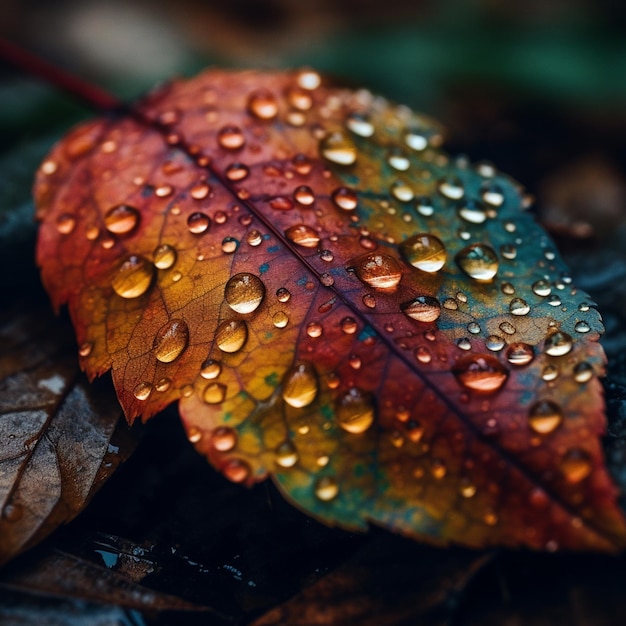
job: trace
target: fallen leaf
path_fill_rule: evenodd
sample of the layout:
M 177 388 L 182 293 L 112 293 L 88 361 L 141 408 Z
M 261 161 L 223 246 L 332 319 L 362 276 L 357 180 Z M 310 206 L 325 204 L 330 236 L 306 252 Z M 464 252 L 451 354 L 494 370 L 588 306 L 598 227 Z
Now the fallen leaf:
M 0 359 L 0 517 L 0 564 L 37 543 L 60 525 L 72 520 L 86 505 L 97 490 L 133 448 L 134 443 L 128 434 L 128 428 L 122 421 L 120 430 L 116 428 L 122 414 L 110 389 L 104 384 L 91 386 L 79 371 L 70 327 L 57 320 L 38 302 L 19 303 L 3 313 L 0 322 L 0 339 L 3 349 Z
M 81 363 L 91 378 L 110 370 L 126 417 L 146 419 L 176 399 L 190 440 L 232 481 L 250 484 L 272 474 L 288 498 L 322 521 L 363 530 L 369 521 L 437 543 L 613 550 L 624 546 L 626 531 L 614 488 L 604 467 L 599 438 L 605 427 L 599 377 L 604 368 L 601 318 L 586 295 L 575 288 L 550 239 L 523 210 L 529 204 L 521 186 L 491 166 L 451 158 L 441 151 L 442 129 L 435 122 L 366 92 L 332 88 L 310 69 L 295 73 L 207 72 L 190 81 L 177 81 L 149 95 L 125 116 L 95 121 L 78 127 L 53 149 L 38 171 L 36 191 L 40 227 L 38 253 L 44 283 L 56 307 L 68 302 L 80 346 Z

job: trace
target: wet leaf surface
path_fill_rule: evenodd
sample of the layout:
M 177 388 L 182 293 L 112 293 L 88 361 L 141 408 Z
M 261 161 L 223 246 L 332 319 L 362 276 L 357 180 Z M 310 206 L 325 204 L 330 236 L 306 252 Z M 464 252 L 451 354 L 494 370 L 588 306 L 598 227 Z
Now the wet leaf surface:
M 129 117 L 92 122 L 73 131 L 41 164 L 36 191 L 41 228 L 38 251 L 44 282 L 56 306 L 68 302 L 78 338 L 82 364 L 92 378 L 110 369 L 126 416 L 147 418 L 178 398 L 188 437 L 231 481 L 251 484 L 271 473 L 289 499 L 325 522 L 362 530 L 369 521 L 439 543 L 612 550 L 623 546 L 625 529 L 598 439 L 605 429 L 599 376 L 604 370 L 604 354 L 597 341 L 604 328 L 590 298 L 574 286 L 550 239 L 523 210 L 529 202 L 521 186 L 491 166 L 450 158 L 440 150 L 441 129 L 435 122 L 365 93 L 328 87 L 314 71 L 278 74 L 208 72 L 191 81 L 179 81 L 146 97 Z
M 74 354 L 73 337 L 67 323 L 56 320 L 44 302 L 34 299 L 17 302 L 2 314 L 0 321 L 0 339 L 3 349 L 0 359 L 0 537 L 0 562 L 4 562 L 37 543 L 60 525 L 72 520 L 86 505 L 102 484 L 128 455 L 135 445 L 124 422 L 117 428 L 121 411 L 104 381 L 92 387 L 79 371 Z

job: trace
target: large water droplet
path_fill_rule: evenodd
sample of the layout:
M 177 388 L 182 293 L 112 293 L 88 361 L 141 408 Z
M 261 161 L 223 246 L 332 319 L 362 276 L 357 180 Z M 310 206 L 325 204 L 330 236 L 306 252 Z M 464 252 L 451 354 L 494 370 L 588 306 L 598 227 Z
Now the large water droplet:
M 561 423 L 563 419 L 562 413 L 558 405 L 551 401 L 547 400 L 541 400 L 530 408 L 528 419 L 530 427 L 536 432 L 540 434 L 547 434 L 553 432 Z
M 364 432 L 370 428 L 374 420 L 374 407 L 371 395 L 356 387 L 351 387 L 348 391 L 341 395 L 337 401 L 336 412 L 338 422 L 341 428 L 350 433 L 355 434 L 359 434 Z
M 288 228 L 285 232 L 285 235 L 287 239 L 300 246 L 308 248 L 314 248 L 318 246 L 320 239 L 318 232 L 311 227 L 304 224 L 298 224 Z
M 275 118 L 278 112 L 278 105 L 276 99 L 272 93 L 265 89 L 259 89 L 254 91 L 249 95 L 247 105 L 248 112 L 254 117 L 263 120 L 269 120 Z
M 351 165 L 355 163 L 357 158 L 357 148 L 351 139 L 344 133 L 340 131 L 336 131 L 329 134 L 320 141 L 320 150 L 323 157 L 336 164 L 343 165 Z
M 564 476 L 569 483 L 575 484 L 580 482 L 586 478 L 591 474 L 592 468 L 591 457 L 587 452 L 581 449 L 570 449 L 564 456 L 561 462 L 561 470 Z
M 534 351 L 532 346 L 526 343 L 520 342 L 510 344 L 506 351 L 506 356 L 507 360 L 511 365 L 518 366 L 523 366 L 529 364 L 534 358 Z
M 218 346 L 223 352 L 229 353 L 233 353 L 238 351 L 242 348 L 246 341 L 248 336 L 248 331 L 246 323 L 242 320 L 232 320 L 222 322 L 217 329 L 215 339 Z
M 298 460 L 298 453 L 296 448 L 291 441 L 285 441 L 278 445 L 275 451 L 276 455 L 276 463 L 283 468 L 289 468 L 294 466 Z
M 307 362 L 301 362 L 296 364 L 287 372 L 283 381 L 283 386 L 282 397 L 286 403 L 295 408 L 301 408 L 310 405 L 315 399 L 319 388 L 319 384 L 317 374 L 313 366 Z
M 546 354 L 557 357 L 566 355 L 571 351 L 573 344 L 571 336 L 567 333 L 558 331 L 547 337 L 545 341 L 544 350 Z
M 154 249 L 153 256 L 153 262 L 156 267 L 160 269 L 168 269 L 172 267 L 176 261 L 177 257 L 176 250 L 171 246 L 167 244 L 161 244 Z
M 446 261 L 446 250 L 442 241 L 436 236 L 426 233 L 420 233 L 411 236 L 400 244 L 399 249 L 404 258 L 413 266 L 423 271 L 430 272 L 437 272 L 443 267 Z
M 314 491 L 317 498 L 322 501 L 327 502 L 336 498 L 339 492 L 339 488 L 336 479 L 330 476 L 324 476 L 315 481 Z
M 413 319 L 425 323 L 433 322 L 438 319 L 441 313 L 441 305 L 437 299 L 429 296 L 418 296 L 418 297 L 408 302 L 401 304 L 401 308 L 404 314 Z
M 124 235 L 130 233 L 138 225 L 140 218 L 140 213 L 136 208 L 124 204 L 120 204 L 109 209 L 105 215 L 104 220 L 106 229 L 110 232 L 117 235 Z
M 135 255 L 129 255 L 118 268 L 111 282 L 113 290 L 120 296 L 124 298 L 130 299 L 138 297 L 144 294 L 149 288 L 152 282 L 154 275 L 154 267 L 148 260 L 141 256 Z
M 265 295 L 265 285 L 258 277 L 250 273 L 240 273 L 231 277 L 225 286 L 224 297 L 230 308 L 239 313 L 246 314 L 253 312 L 259 307 Z
M 185 321 L 181 319 L 172 319 L 160 328 L 155 337 L 153 347 L 157 360 L 164 363 L 169 363 L 177 359 L 187 347 L 189 339 L 189 332 L 188 327 Z
M 389 255 L 378 253 L 370 253 L 362 256 L 355 260 L 352 266 L 358 278 L 365 284 L 373 288 L 380 290 L 392 290 L 396 288 L 400 281 L 402 276 L 402 270 L 400 265 L 396 259 Z
M 492 280 L 498 272 L 498 260 L 495 251 L 490 247 L 485 244 L 472 244 L 463 249 L 456 255 L 455 259 L 458 265 L 469 277 L 482 282 L 487 282 Z
M 466 388 L 483 393 L 492 393 L 498 391 L 505 383 L 508 377 L 509 372 L 496 358 L 489 355 L 473 355 L 467 357 L 461 358 L 452 369 L 452 372 L 460 384 Z

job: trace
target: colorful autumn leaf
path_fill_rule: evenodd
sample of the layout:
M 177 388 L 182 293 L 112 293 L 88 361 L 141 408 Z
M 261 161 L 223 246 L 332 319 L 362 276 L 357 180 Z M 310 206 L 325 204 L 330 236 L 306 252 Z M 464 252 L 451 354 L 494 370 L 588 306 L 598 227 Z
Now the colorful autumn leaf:
M 148 418 L 176 399 L 189 439 L 229 479 L 249 485 L 271 474 L 287 497 L 324 522 L 361 530 L 371 521 L 409 535 L 440 543 L 613 550 L 623 547 L 626 535 L 614 488 L 603 465 L 599 437 L 604 431 L 603 401 L 597 376 L 603 374 L 604 354 L 597 341 L 603 329 L 599 315 L 583 292 L 577 291 L 546 234 L 522 211 L 529 203 L 521 187 L 490 165 L 452 159 L 440 150 L 442 130 L 435 122 L 369 93 L 328 87 L 317 73 L 307 70 L 295 73 L 207 72 L 190 81 L 177 81 L 147 96 L 125 115 L 82 124 L 54 148 L 39 170 L 35 192 L 41 224 L 38 252 L 44 282 L 57 308 L 67 302 L 77 333 L 82 366 L 92 378 L 110 370 L 127 418 Z

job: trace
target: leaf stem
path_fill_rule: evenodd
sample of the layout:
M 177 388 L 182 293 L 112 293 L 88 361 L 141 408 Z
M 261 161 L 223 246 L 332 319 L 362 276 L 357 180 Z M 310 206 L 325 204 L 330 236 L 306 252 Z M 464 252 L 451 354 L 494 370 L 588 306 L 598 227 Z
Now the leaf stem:
M 70 94 L 90 107 L 103 112 L 108 112 L 123 109 L 125 104 L 107 92 L 67 72 L 44 60 L 15 44 L 5 39 L 0 36 L 0 58 L 29 74 L 36 76 L 65 92 Z

